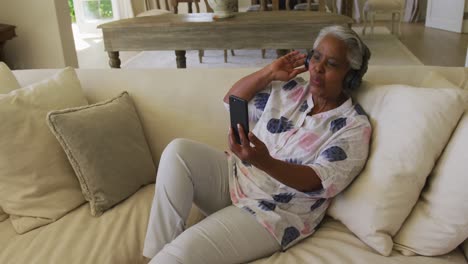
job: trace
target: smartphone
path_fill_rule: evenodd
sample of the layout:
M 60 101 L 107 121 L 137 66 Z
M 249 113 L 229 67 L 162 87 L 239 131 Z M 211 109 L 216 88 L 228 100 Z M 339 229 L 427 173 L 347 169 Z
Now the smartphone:
M 229 99 L 230 117 L 231 125 L 237 144 L 241 144 L 237 124 L 241 124 L 244 130 L 245 137 L 248 138 L 249 127 L 248 112 L 248 102 L 243 99 L 233 95 L 230 95 Z

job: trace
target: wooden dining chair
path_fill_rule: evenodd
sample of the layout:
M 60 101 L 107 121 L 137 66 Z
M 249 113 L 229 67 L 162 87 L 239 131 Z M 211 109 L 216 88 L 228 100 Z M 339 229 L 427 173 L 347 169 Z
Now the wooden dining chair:
M 328 1 L 329 2 L 331 2 L 331 8 L 327 6 L 327 1 L 325 0 L 307 0 L 307 2 L 305 3 L 300 3 L 295 5 L 294 8 L 295 11 L 315 11 L 326 12 L 328 8 L 331 12 L 336 13 L 337 11 L 336 4 L 336 0 Z M 287 2 L 291 0 L 286 0 Z M 288 4 L 285 6 L 289 6 Z
M 147 16 L 151 16 L 160 15 L 164 14 L 171 13 L 170 4 L 169 6 L 168 0 L 164 0 L 165 5 L 163 9 L 162 6 L 159 0 L 143 0 L 143 9 L 142 11 L 138 11 L 138 9 L 132 1 L 132 6 L 136 16 L 138 17 Z
M 375 15 L 379 13 L 388 13 L 392 15 L 391 26 L 391 33 L 393 34 L 400 35 L 401 29 L 401 24 L 403 9 L 405 5 L 405 0 L 367 0 L 364 5 L 363 11 L 364 25 L 362 30 L 362 34 L 365 35 L 366 33 L 366 29 L 368 25 L 369 18 L 370 16 L 371 28 L 371 33 L 374 34 L 374 25 Z M 397 25 L 397 29 L 395 29 L 395 24 Z
M 208 13 L 212 13 L 214 12 L 213 10 L 208 3 L 207 0 L 204 0 L 206 7 Z M 204 54 L 204 50 L 199 50 L 199 63 L 202 63 L 202 61 Z M 228 53 L 228 52 L 225 48 L 224 53 L 224 62 L 227 63 Z M 231 50 L 231 55 L 234 56 L 235 56 L 234 50 Z
M 270 0 L 251 0 L 251 6 L 245 11 L 250 12 L 268 11 L 272 11 L 273 7 L 272 6 L 272 1 Z M 266 49 L 262 49 L 261 52 L 262 59 L 266 57 Z M 288 1 L 290 0 L 286 0 Z
M 174 10 L 174 13 L 178 14 L 178 4 L 181 3 L 187 3 L 188 7 L 188 13 L 193 13 L 192 4 L 195 4 L 196 13 L 200 13 L 200 9 L 199 4 L 200 0 L 171 0 L 171 4 Z

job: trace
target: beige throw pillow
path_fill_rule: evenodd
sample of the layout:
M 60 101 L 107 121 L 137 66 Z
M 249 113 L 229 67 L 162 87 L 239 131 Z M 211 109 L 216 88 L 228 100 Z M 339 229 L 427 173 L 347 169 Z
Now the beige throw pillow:
M 454 249 L 464 241 L 468 236 L 468 197 L 466 189 L 468 185 L 468 152 L 465 150 L 468 145 L 468 114 L 465 113 L 458 125 L 437 165 L 430 176 L 423 192 L 419 200 L 413 209 L 410 215 L 394 239 L 395 244 L 395 248 L 401 251 L 406 255 L 410 255 L 415 253 L 427 256 L 434 256 L 446 254 Z
M 48 128 L 46 120 L 47 113 L 52 110 L 77 106 L 86 105 L 87 101 L 75 72 L 72 68 L 66 68 L 51 78 L 11 92 L 0 96 L 0 205 L 10 217 L 13 226 L 18 233 L 24 233 L 30 230 L 55 221 L 71 210 L 84 203 L 79 184 L 67 158 L 60 145 Z
M 393 246 L 392 238 L 398 231 L 417 201 L 426 179 L 445 146 L 463 111 L 463 105 L 460 95 L 459 89 L 447 89 L 419 88 L 403 85 L 387 85 L 379 86 L 361 87 L 356 93 L 357 100 L 369 115 L 373 130 L 372 140 L 369 159 L 363 171 L 348 188 L 334 199 L 328 211 L 329 215 L 339 220 L 344 224 L 365 243 L 381 254 L 387 256 L 391 253 Z
M 20 88 L 20 86 L 13 74 L 6 64 L 2 62 L 0 62 L 0 94 L 8 93 L 9 92 L 16 89 Z M 4 220 L 8 219 L 8 215 L 4 212 L 2 208 L 0 206 L 0 222 L 4 221 Z
M 124 92 L 117 97 L 107 101 L 87 106 L 56 111 L 49 113 L 48 117 L 49 125 L 51 129 L 67 154 L 81 185 L 85 199 L 90 202 L 91 214 L 98 217 L 106 210 L 133 194 L 142 186 L 155 181 L 155 168 L 152 158 L 139 118 L 128 92 Z
M 468 197 L 465 192 L 468 185 L 468 178 L 466 173 L 468 169 L 466 146 L 468 146 L 468 114 L 464 113 L 436 166 L 429 177 L 425 187 L 417 203 L 394 239 L 396 249 L 407 255 L 419 254 L 429 256 L 441 255 L 452 251 L 468 237 Z M 425 86 L 458 88 L 439 74 L 432 72 L 422 81 Z

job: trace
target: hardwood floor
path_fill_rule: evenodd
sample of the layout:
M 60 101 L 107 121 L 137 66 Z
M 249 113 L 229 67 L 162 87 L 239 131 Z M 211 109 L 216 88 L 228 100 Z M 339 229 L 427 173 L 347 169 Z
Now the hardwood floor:
M 468 33 L 461 34 L 438 29 L 425 27 L 424 22 L 420 23 L 401 23 L 401 35 L 399 38 L 402 43 L 422 62 L 426 65 L 449 66 L 465 67 L 465 63 L 468 44 Z M 389 23 L 379 22 L 375 25 L 390 27 Z

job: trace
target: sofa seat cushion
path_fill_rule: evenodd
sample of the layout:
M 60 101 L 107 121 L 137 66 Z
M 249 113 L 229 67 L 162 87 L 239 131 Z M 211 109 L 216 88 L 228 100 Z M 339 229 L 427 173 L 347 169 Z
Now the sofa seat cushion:
M 445 264 L 466 263 L 465 257 L 459 248 L 445 255 L 436 257 L 430 257 L 418 256 L 408 257 L 401 254 L 397 251 L 392 251 L 389 257 L 384 257 L 380 255 L 361 241 L 341 223 L 331 218 L 326 217 L 316 232 L 310 237 L 284 252 L 278 252 L 267 258 L 251 262 L 254 264 L 272 264 L 295 263 L 305 263 L 324 264 L 335 263 L 358 264 L 376 263 L 381 264 L 393 264 L 397 263 L 414 264 Z
M 2 248 L 0 252 L 0 263 L 26 264 L 34 260 L 34 263 L 65 263 L 69 264 L 96 263 L 104 264 L 127 263 L 135 264 L 148 262 L 141 254 L 146 231 L 149 213 L 154 191 L 154 183 L 144 187 L 123 202 L 105 212 L 101 217 L 94 217 L 89 214 L 90 209 L 87 203 L 72 211 L 54 223 L 38 228 L 22 235 L 17 235 L 9 221 L 0 222 L 0 244 Z
M 132 263 L 136 264 L 149 262 L 141 254 L 143 246 L 151 204 L 154 193 L 154 183 L 142 188 L 128 199 L 107 211 L 101 216 L 96 218 L 89 214 L 89 204 L 85 204 L 53 223 L 31 231 L 22 235 L 17 234 L 9 221 L 0 222 L 0 244 L 5 245 L 0 252 L 0 263 L 10 263 L 21 264 L 30 263 L 32 258 L 37 263 L 62 263 L 66 260 L 66 264 L 97 263 L 103 264 L 126 263 Z M 457 249 L 446 255 L 435 257 L 426 257 L 420 256 L 406 257 L 395 251 L 388 257 L 383 257 L 376 253 L 357 238 L 341 223 L 330 218 L 326 218 L 316 233 L 312 236 L 285 252 L 279 252 L 269 257 L 251 262 L 255 264 L 310 263 L 318 264 L 339 263 L 357 264 L 368 263 L 391 264 L 395 263 L 416 264 L 467 264 L 461 249 Z M 202 218 L 193 211 L 188 222 L 192 223 Z
M 0 63 L 0 94 L 5 93 L 7 93 L 13 90 L 20 88 L 20 86 L 15 77 L 11 71 L 5 63 L 1 62 Z M 9 216 L 4 212 L 2 208 L 0 206 L 0 222 L 6 220 Z

